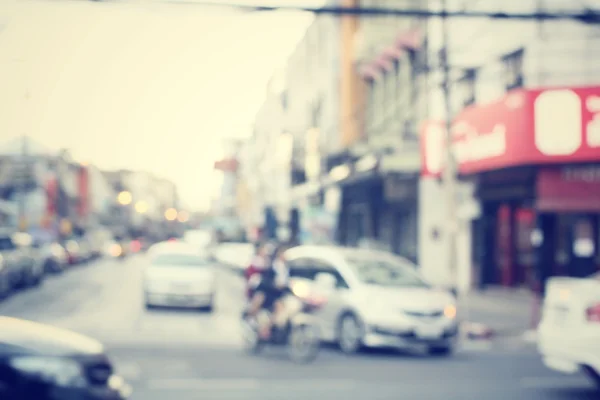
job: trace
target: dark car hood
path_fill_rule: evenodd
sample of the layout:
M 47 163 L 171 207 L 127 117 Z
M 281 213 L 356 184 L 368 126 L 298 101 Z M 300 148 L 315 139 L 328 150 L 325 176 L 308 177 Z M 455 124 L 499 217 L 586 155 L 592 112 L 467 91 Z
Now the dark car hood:
M 99 342 L 91 338 L 77 333 L 43 324 L 33 322 L 25 320 L 0 316 L 0 344 L 5 344 L 23 353 L 50 356 L 87 355 L 103 354 L 104 350 L 103 345 Z

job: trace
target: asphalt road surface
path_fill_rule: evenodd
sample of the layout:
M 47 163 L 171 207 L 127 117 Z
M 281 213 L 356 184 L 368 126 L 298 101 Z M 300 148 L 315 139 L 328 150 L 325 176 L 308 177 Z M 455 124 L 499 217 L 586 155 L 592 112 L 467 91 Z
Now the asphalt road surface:
M 288 360 L 281 349 L 272 349 L 259 356 L 245 355 L 240 348 L 238 318 L 242 305 L 242 281 L 224 268 L 219 277 L 219 287 L 216 310 L 211 314 L 194 311 L 168 310 L 146 311 L 142 305 L 141 277 L 144 255 L 124 261 L 103 260 L 75 268 L 60 276 L 49 278 L 42 287 L 19 293 L 0 304 L 0 314 L 21 317 L 75 330 L 98 338 L 107 345 L 119 371 L 134 387 L 133 400 L 158 400 L 166 399 L 189 400 L 203 399 L 254 400 L 305 400 L 313 398 L 355 400 L 419 399 L 502 400 L 571 400 L 598 399 L 597 394 L 584 376 L 560 376 L 543 368 L 533 346 L 514 340 L 499 340 L 483 343 L 465 342 L 459 352 L 451 358 L 432 358 L 419 355 L 384 352 L 372 352 L 355 356 L 345 356 L 330 348 L 324 349 L 314 364 L 297 366 Z

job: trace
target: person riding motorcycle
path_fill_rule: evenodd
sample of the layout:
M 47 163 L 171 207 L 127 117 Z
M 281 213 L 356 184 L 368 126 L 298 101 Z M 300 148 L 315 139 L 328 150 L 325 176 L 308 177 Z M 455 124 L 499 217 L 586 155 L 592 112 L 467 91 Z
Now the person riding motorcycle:
M 290 293 L 289 284 L 289 274 L 283 256 L 285 248 L 280 248 L 276 250 L 272 260 L 267 267 L 260 273 L 260 281 L 253 291 L 253 295 L 250 302 L 250 315 L 257 316 L 260 328 L 260 335 L 263 340 L 269 339 L 274 324 L 278 327 L 283 327 L 286 321 L 286 317 L 284 298 Z
M 269 253 L 274 252 L 268 244 L 260 244 L 257 248 L 256 254 L 244 272 L 244 274 L 246 281 L 246 296 L 248 301 L 252 299 L 256 287 L 260 281 L 260 277 L 261 275 L 267 267 L 269 263 L 271 255 Z

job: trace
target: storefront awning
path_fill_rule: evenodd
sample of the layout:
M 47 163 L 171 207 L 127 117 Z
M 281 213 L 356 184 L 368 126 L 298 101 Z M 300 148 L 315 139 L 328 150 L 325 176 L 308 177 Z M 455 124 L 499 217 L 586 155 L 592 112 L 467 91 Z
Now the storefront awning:
M 407 50 L 417 50 L 422 47 L 424 38 L 424 31 L 420 28 L 416 28 L 408 31 L 401 32 L 391 44 L 376 54 L 374 58 L 367 62 L 362 64 L 359 70 L 360 75 L 367 80 L 375 80 L 380 78 L 383 74 L 392 70 L 395 62 L 401 58 Z

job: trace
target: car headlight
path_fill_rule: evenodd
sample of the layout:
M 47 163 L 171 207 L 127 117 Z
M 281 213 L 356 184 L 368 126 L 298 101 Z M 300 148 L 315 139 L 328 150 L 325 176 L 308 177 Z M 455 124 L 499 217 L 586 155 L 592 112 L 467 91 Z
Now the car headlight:
M 18 371 L 24 374 L 40 379 L 45 382 L 56 386 L 65 387 L 76 387 L 80 388 L 86 386 L 86 380 L 83 369 L 80 364 L 73 360 L 64 358 L 44 357 L 30 357 L 19 357 L 11 360 L 10 365 Z
M 457 318 L 456 317 L 457 313 L 457 309 L 455 305 L 451 304 L 445 307 L 443 312 L 445 317 L 451 319 Z
M 300 298 L 306 298 L 310 296 L 311 292 L 311 288 L 309 284 L 305 282 L 299 281 L 298 281 L 291 284 L 290 287 L 291 290 L 294 295 Z

